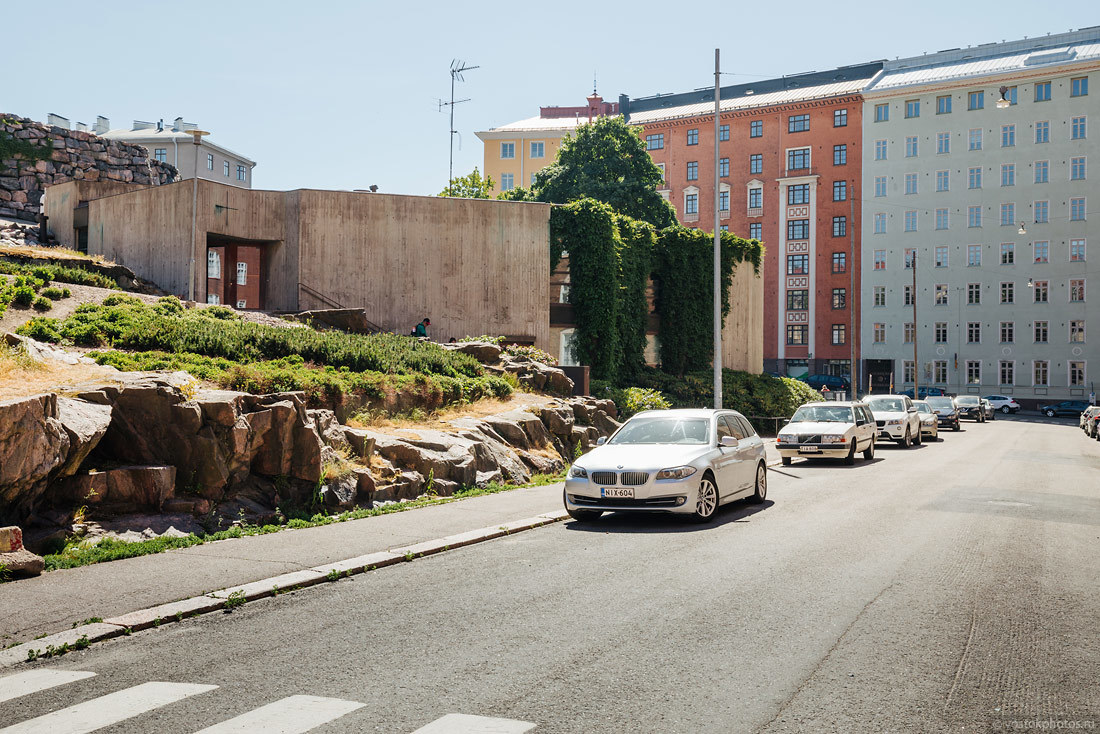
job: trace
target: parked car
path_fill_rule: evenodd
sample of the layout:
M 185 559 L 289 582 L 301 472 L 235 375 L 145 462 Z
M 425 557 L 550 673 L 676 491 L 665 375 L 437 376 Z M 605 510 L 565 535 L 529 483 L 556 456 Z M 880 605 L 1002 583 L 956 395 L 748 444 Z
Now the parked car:
M 843 391 L 847 392 L 851 389 L 849 379 L 833 375 L 821 374 L 809 375 L 803 379 L 810 387 L 817 391 L 821 391 L 822 387 L 826 387 L 832 392 Z
M 1100 413 L 1100 406 L 1090 406 L 1081 413 L 1079 420 L 1079 427 L 1088 434 L 1088 424 L 1090 419 Z
M 999 411 L 1003 414 L 1015 413 L 1019 411 L 1021 406 L 1011 396 L 997 395 L 989 395 L 982 398 L 983 400 L 987 400 L 993 405 L 994 409 Z
M 938 441 L 938 428 L 939 422 L 937 414 L 927 401 L 921 400 L 913 403 L 917 410 L 920 420 L 922 440 L 924 436 L 928 436 L 934 441 Z
M 873 459 L 876 428 L 874 417 L 864 403 L 849 401 L 829 401 L 804 404 L 796 410 L 790 422 L 781 429 L 776 440 L 776 447 L 782 458 L 783 465 L 789 466 L 794 456 L 844 458 L 847 464 L 854 464 L 856 453 L 861 452 L 866 460 Z
M 573 463 L 566 479 L 563 497 L 566 510 L 575 520 L 597 520 L 605 511 L 634 511 L 685 514 L 700 522 L 712 520 L 720 505 L 743 498 L 759 503 L 765 500 L 767 488 L 765 450 L 763 442 L 744 416 L 735 411 L 678 409 L 640 412 L 627 420 L 607 441 L 599 440 L 596 447 Z
M 954 399 L 959 413 L 960 418 L 970 419 L 980 423 L 985 422 L 985 414 L 981 404 L 981 399 L 977 396 L 969 395 L 959 396 Z
M 1087 402 L 1070 400 L 1056 403 L 1039 406 L 1040 412 L 1049 417 L 1062 416 L 1078 416 L 1090 406 Z
M 953 398 L 945 396 L 930 396 L 925 401 L 937 415 L 938 421 L 940 427 L 949 428 L 957 432 L 961 430 L 959 414 L 957 407 Z
M 930 396 L 942 396 L 946 395 L 944 389 L 938 387 L 920 386 L 918 390 L 919 399 L 924 399 Z M 899 394 L 912 398 L 913 398 L 913 389 L 900 392 Z
M 920 420 L 913 402 L 907 395 L 873 395 L 865 397 L 864 401 L 871 411 L 876 421 L 877 431 L 877 438 L 892 439 L 905 448 L 922 443 Z
M 983 398 L 980 399 L 983 412 L 983 417 L 987 420 L 995 420 L 996 416 L 996 411 L 991 402 Z

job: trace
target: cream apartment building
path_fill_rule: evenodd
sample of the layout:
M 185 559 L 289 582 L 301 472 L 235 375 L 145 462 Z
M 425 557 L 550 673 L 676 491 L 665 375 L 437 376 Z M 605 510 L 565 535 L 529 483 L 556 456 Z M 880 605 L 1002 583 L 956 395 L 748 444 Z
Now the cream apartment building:
M 863 381 L 877 390 L 912 388 L 914 375 L 921 385 L 943 386 L 949 393 L 1010 394 L 1026 406 L 1064 399 L 1087 399 L 1100 373 L 1100 214 L 1093 209 L 1100 198 L 1094 183 L 1100 175 L 1100 156 L 1090 155 L 1089 126 L 1100 124 L 1100 79 L 1100 32 L 1099 28 L 887 61 L 881 74 L 864 89 L 862 219 Z M 916 253 L 916 290 L 910 262 Z

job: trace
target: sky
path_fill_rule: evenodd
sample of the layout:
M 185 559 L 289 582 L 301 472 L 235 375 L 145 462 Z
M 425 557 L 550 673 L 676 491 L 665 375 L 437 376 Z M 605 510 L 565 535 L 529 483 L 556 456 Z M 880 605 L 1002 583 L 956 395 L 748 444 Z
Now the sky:
M 445 187 L 448 175 L 448 113 L 438 105 L 450 97 L 450 65 L 456 58 L 474 67 L 456 87 L 455 120 L 454 168 L 456 177 L 482 165 L 482 144 L 474 132 L 536 115 L 541 105 L 581 106 L 595 83 L 605 100 L 684 91 L 713 85 L 714 48 L 721 49 L 725 85 L 937 50 L 1067 31 L 1100 23 L 1100 13 L 1084 0 L 1065 0 L 1040 6 L 1020 0 L 928 0 L 901 8 L 900 3 L 791 1 L 781 2 L 531 2 L 501 3 L 245 0 L 189 0 L 185 3 L 52 0 L 45 18 L 38 3 L 0 0 L 0 28 L 26 28 L 26 32 L 4 33 L 4 56 L 19 73 L 0 82 L 0 111 L 44 121 L 49 112 L 91 124 L 99 114 L 110 118 L 114 128 L 129 127 L 132 121 L 182 118 L 212 132 L 210 140 L 255 160 L 253 187 L 278 190 L 299 188 L 354 189 L 377 185 L 382 192 L 433 195 Z

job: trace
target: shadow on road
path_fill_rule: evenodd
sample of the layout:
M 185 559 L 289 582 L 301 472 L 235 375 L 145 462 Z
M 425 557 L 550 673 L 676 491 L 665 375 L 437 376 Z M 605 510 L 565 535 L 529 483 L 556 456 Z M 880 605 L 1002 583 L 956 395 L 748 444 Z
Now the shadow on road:
M 720 527 L 727 524 L 746 521 L 751 516 L 774 505 L 774 501 L 768 500 L 760 504 L 753 504 L 741 500 L 719 508 L 715 519 L 708 523 L 697 523 L 687 516 L 668 514 L 652 514 L 623 512 L 608 512 L 595 521 L 568 521 L 564 527 L 573 531 L 607 533 L 669 533 L 702 532 Z
M 855 464 L 851 465 L 846 464 L 844 459 L 828 458 L 809 458 L 799 457 L 803 460 L 794 463 L 789 467 L 785 468 L 792 469 L 800 466 L 814 466 L 829 467 L 830 469 L 851 470 L 856 470 L 882 462 L 884 459 L 877 455 L 879 448 L 876 446 L 876 456 L 870 460 L 863 459 L 861 455 L 857 455 Z M 770 471 L 776 471 L 779 469 L 773 469 Z

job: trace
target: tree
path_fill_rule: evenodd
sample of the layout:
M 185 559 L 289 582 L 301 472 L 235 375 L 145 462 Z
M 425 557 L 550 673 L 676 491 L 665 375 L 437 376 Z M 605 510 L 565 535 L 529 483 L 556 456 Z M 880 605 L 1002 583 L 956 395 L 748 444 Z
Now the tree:
M 529 196 L 535 200 L 563 204 L 584 197 L 589 197 L 608 204 L 618 213 L 650 223 L 659 229 L 676 224 L 675 209 L 656 191 L 663 181 L 662 172 L 651 159 L 640 136 L 640 128 L 630 126 L 620 117 L 605 117 L 579 127 L 575 135 L 565 136 L 555 162 L 537 173 Z
M 438 196 L 443 197 L 466 198 L 487 199 L 491 198 L 491 190 L 494 182 L 487 176 L 483 179 L 476 166 L 471 173 L 465 176 L 454 179 Z

